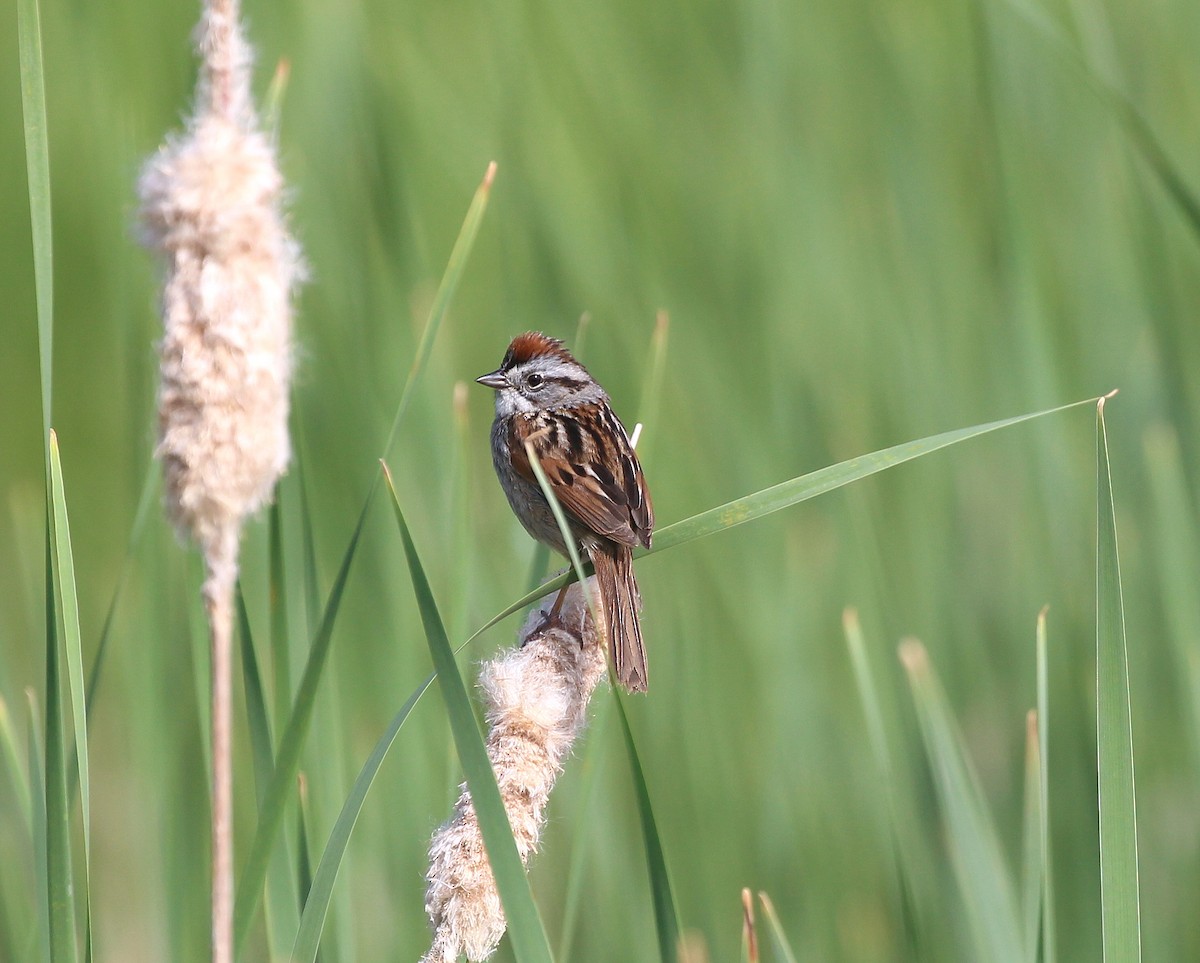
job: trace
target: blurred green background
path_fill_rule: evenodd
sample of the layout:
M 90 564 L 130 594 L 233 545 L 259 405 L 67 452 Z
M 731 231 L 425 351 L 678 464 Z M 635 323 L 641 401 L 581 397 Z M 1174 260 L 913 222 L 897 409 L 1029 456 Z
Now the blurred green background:
M 1200 5 L 1047 0 L 1032 8 L 1068 38 L 1073 60 L 1002 0 L 613 0 L 246 3 L 262 93 L 280 59 L 291 65 L 280 129 L 281 155 L 311 273 L 298 307 L 294 424 L 324 598 L 373 476 L 430 301 L 473 190 L 491 159 L 500 166 L 481 234 L 389 463 L 454 639 L 460 639 L 522 592 L 534 548 L 505 505 L 486 450 L 492 393 L 470 387 L 464 436 L 452 408 L 453 385 L 495 367 L 511 335 L 533 327 L 571 340 L 582 312 L 591 314 L 583 355 L 629 424 L 636 421 L 656 311 L 670 312 L 662 401 L 642 436 L 659 525 L 844 458 L 918 437 L 1121 389 L 1108 414 L 1129 635 L 1146 958 L 1200 959 L 1200 775 L 1195 672 L 1200 646 L 1195 478 L 1200 467 L 1200 235 L 1096 80 L 1127 92 L 1185 182 L 1200 188 Z M 1034 701 L 1034 622 L 1050 607 L 1050 797 L 1061 959 L 1100 958 L 1095 735 L 1095 423 L 1086 407 L 943 452 L 764 520 L 640 563 L 652 688 L 630 708 L 683 919 L 717 962 L 737 957 L 742 886 L 769 891 L 801 960 L 970 959 L 966 923 L 896 646 L 905 635 L 923 640 L 948 692 L 1015 871 L 1020 850 L 1024 714 Z M 54 399 L 78 569 L 85 662 L 89 664 L 119 576 L 154 442 L 156 265 L 135 243 L 133 187 L 141 162 L 185 116 L 196 70 L 189 42 L 197 4 L 43 0 L 55 243 Z M 93 908 L 98 961 L 201 960 L 207 942 L 207 800 L 193 661 L 196 563 L 154 510 L 135 557 L 92 713 Z M 23 689 L 44 687 L 43 506 L 37 344 L 13 3 L 4 5 L 0 134 L 0 690 L 24 739 Z M 430 665 L 393 521 L 377 502 L 352 573 L 305 759 L 314 860 L 364 757 Z M 422 883 L 428 835 L 448 815 L 459 773 L 443 710 L 432 692 L 401 733 L 368 800 L 343 867 L 322 960 L 413 960 L 428 946 Z M 655 943 L 645 859 L 618 730 L 607 711 L 560 778 L 531 880 L 553 944 L 559 944 L 569 870 L 584 874 L 572 959 L 651 959 Z M 898 758 L 897 801 L 911 816 L 921 884 L 921 950 L 910 947 L 896 892 L 886 806 L 841 632 L 842 609 L 858 607 Z M 33 910 L 33 861 L 10 784 L 0 779 L 0 958 L 19 960 Z M 259 518 L 246 536 L 244 578 L 252 625 L 266 636 L 266 523 Z M 238 855 L 248 848 L 256 809 L 243 716 L 239 716 Z M 299 556 L 299 469 L 280 490 L 286 545 Z M 288 595 L 298 675 L 310 616 L 299 584 Z M 466 656 L 472 663 L 513 640 L 514 621 L 490 631 Z M 583 774 L 597 766 L 597 793 L 588 805 Z M 260 923 L 250 958 L 267 955 Z

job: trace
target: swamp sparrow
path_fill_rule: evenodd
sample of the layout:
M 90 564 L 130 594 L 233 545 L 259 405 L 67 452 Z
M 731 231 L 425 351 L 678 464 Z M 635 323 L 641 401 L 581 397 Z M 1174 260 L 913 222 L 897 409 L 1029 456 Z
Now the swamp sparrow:
M 639 462 L 623 426 L 613 412 L 606 392 L 557 340 L 532 331 L 513 339 L 499 369 L 475 380 L 496 391 L 491 441 L 495 469 L 512 509 L 528 533 L 564 556 L 569 554 L 558 525 L 530 465 L 524 442 L 529 440 L 575 538 L 594 566 L 613 661 L 618 681 L 630 691 L 647 690 L 646 662 L 639 620 L 640 595 L 632 567 L 632 549 L 639 544 L 650 547 L 653 524 L 652 504 Z M 549 616 L 555 618 L 561 601 L 561 592 Z

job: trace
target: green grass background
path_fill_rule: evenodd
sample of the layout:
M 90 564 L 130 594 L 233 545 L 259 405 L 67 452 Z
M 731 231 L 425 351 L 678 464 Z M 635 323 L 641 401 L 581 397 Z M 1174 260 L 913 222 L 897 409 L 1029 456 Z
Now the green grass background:
M 1200 459 L 1200 235 L 1094 83 L 1100 77 L 1132 98 L 1185 182 L 1200 189 L 1200 6 L 1178 0 L 1136 4 L 1049 0 L 1036 6 L 1082 55 L 1075 63 L 1003 0 L 723 0 L 247 4 L 262 93 L 278 60 L 291 62 L 279 140 L 311 276 L 299 302 L 293 426 L 300 462 L 280 491 L 287 557 L 300 558 L 302 469 L 323 599 L 372 479 L 429 304 L 471 195 L 491 159 L 500 166 L 482 231 L 389 463 L 453 640 L 462 638 L 523 591 L 533 547 L 506 507 L 486 451 L 491 393 L 471 386 L 464 434 L 452 408 L 453 385 L 495 367 L 510 336 L 531 327 L 571 339 L 582 311 L 592 316 L 583 354 L 629 424 L 636 420 L 656 310 L 672 319 L 661 401 L 642 437 L 660 525 L 834 461 L 916 437 L 1122 389 L 1107 411 L 1129 632 L 1146 958 L 1200 959 L 1200 737 L 1195 666 L 1200 657 L 1196 482 Z M 1035 701 L 1034 618 L 1049 602 L 1050 805 L 1061 960 L 1100 958 L 1095 729 L 1095 429 L 1082 409 L 970 443 L 640 565 L 652 691 L 629 706 L 685 929 L 699 931 L 717 962 L 737 956 L 742 886 L 769 891 L 801 960 L 969 959 L 969 937 L 896 644 L 909 634 L 922 639 L 950 697 L 1014 872 L 1020 858 L 1024 713 Z M 156 267 L 135 242 L 133 185 L 141 162 L 181 120 L 192 93 L 194 4 L 43 2 L 55 246 L 54 405 L 72 524 L 87 665 L 117 583 L 154 441 Z M 91 716 L 92 900 L 98 961 L 202 960 L 207 940 L 207 797 L 193 652 L 197 567 L 155 511 L 136 554 Z M 13 3 L 0 18 L 0 292 L 0 691 L 24 740 L 23 689 L 43 687 L 43 477 L 33 279 Z M 394 525 L 382 501 L 374 506 L 350 579 L 305 756 L 307 827 L 315 861 L 362 759 L 431 664 Z M 368 799 L 339 880 L 322 960 L 415 959 L 427 945 L 422 879 L 428 835 L 448 813 L 459 774 L 444 710 L 429 698 L 405 726 Z M 572 959 L 653 959 L 655 935 L 645 857 L 619 731 L 610 712 L 575 754 L 557 788 L 531 882 L 553 945 L 561 935 L 567 875 L 581 872 L 583 894 Z M 921 948 L 911 948 L 895 885 L 887 809 L 840 627 L 843 607 L 857 606 L 887 716 L 921 899 Z M 0 958 L 20 960 L 33 909 L 33 859 L 12 785 L 0 778 Z M 260 651 L 267 636 L 267 536 L 259 518 L 244 545 L 245 595 Z M 256 802 L 243 713 L 239 718 L 237 852 L 249 848 Z M 294 682 L 311 616 L 297 565 L 288 575 Z M 468 652 L 474 661 L 513 640 L 509 621 Z M 267 955 L 260 924 L 249 956 Z

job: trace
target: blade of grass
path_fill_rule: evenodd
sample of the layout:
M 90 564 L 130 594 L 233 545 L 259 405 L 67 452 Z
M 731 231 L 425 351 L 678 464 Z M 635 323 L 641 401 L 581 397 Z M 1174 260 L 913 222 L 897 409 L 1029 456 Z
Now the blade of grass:
M 66 776 L 67 736 L 63 726 L 59 634 L 51 539 L 51 522 L 48 517 L 45 551 L 46 587 L 46 752 L 45 777 L 48 896 L 50 924 L 50 960 L 54 963 L 71 963 L 79 958 L 75 932 L 76 916 L 73 895 L 70 813 Z
M 93 708 L 112 633 L 115 616 L 119 602 L 128 583 L 133 567 L 134 556 L 141 539 L 150 507 L 154 502 L 155 480 L 158 476 L 158 466 L 152 458 L 148 463 L 125 554 L 115 588 L 108 607 L 88 679 L 85 702 L 89 718 Z M 72 780 L 78 779 L 78 771 L 73 771 Z
M 212 670 L 209 640 L 209 629 L 199 591 L 199 587 L 204 580 L 203 563 L 198 553 L 187 553 L 187 584 L 196 588 L 189 596 L 186 605 L 193 672 L 193 681 L 199 733 L 206 772 L 212 773 L 211 706 L 210 699 Z M 205 783 L 211 805 L 212 780 L 206 778 Z
M 396 737 L 424 692 L 431 686 L 437 676 L 433 672 L 416 689 L 393 718 L 360 770 L 326 843 L 305 902 L 291 956 L 293 963 L 312 963 L 316 957 L 327 912 L 344 854 L 368 793 L 382 764 Z
M 90 825 L 91 821 L 87 726 L 87 712 L 85 702 L 81 636 L 74 564 L 60 455 L 56 433 L 52 429 L 49 441 L 50 469 L 51 532 L 53 543 L 53 589 L 56 594 L 56 607 L 61 616 L 63 653 L 67 674 L 71 718 L 75 747 L 74 763 L 79 776 L 83 838 L 84 844 L 82 874 L 83 887 L 82 908 L 84 919 L 85 951 L 90 958 L 91 936 L 90 888 Z M 65 780 L 66 804 L 69 812 L 72 790 Z
M 51 218 L 51 189 L 43 57 L 38 0 L 20 0 L 17 6 L 19 62 L 24 136 L 31 220 L 40 365 L 43 439 L 48 439 L 52 422 L 53 274 Z
M 1119 85 L 1096 69 L 1083 51 L 1079 50 L 1068 34 L 1040 8 L 1028 0 L 1004 0 L 1004 4 L 1028 27 L 1034 31 L 1061 59 L 1076 68 L 1098 96 L 1112 111 L 1136 149 L 1147 163 L 1162 187 L 1179 209 L 1196 239 L 1200 241 L 1200 201 L 1185 180 L 1179 167 L 1171 160 L 1144 114 L 1132 99 Z
M 281 738 L 273 774 L 259 811 L 259 821 L 251 847 L 239 881 L 235 904 L 235 946 L 239 954 L 247 936 L 264 882 L 271 852 L 298 774 L 301 754 L 311 720 L 319 684 L 331 643 L 334 624 L 339 610 L 351 564 L 355 555 L 370 503 L 369 499 L 362 510 L 326 603 L 321 621 L 312 642 L 291 715 Z
M 573 572 L 583 588 L 585 600 L 594 620 L 596 616 L 593 599 L 587 583 L 587 577 L 579 551 L 577 540 L 572 532 L 561 507 L 542 468 L 531 439 L 527 439 L 524 443 L 530 465 L 553 514 L 567 549 Z
M 435 296 L 394 416 L 381 457 L 386 459 L 394 444 L 415 388 L 427 365 L 436 336 L 460 281 L 486 211 L 497 167 L 496 162 L 491 162 L 469 206 Z M 313 950 L 314 954 L 328 909 L 328 897 L 323 907 L 314 906 L 309 918 L 306 941 L 315 939 Z M 373 479 L 359 522 L 359 530 L 368 507 L 381 478 L 377 473 Z M 333 877 L 328 882 L 330 891 L 346 849 L 344 843 L 335 864 L 330 867 Z M 311 529 L 306 522 L 307 544 L 311 553 Z M 347 830 L 347 838 L 357 818 L 355 814 Z M 413 696 L 413 705 L 419 697 L 422 688 Z M 309 569 L 316 570 L 310 556 Z M 370 785 L 369 780 L 363 791 L 363 797 Z M 307 501 L 302 486 L 302 500 Z M 305 900 L 305 913 L 310 901 Z
M 485 745 L 476 724 L 473 710 L 422 565 L 405 521 L 391 477 L 384 464 L 384 471 L 432 658 L 492 871 L 507 921 L 509 935 L 517 961 L 549 961 L 553 958 L 516 845 Z
M 656 531 L 652 548 L 635 552 L 635 558 L 670 550 L 688 542 L 746 523 L 930 453 L 994 431 L 1096 402 L 1095 397 L 1066 405 L 961 429 L 957 429 L 856 457 L 812 472 L 745 496 L 667 526 Z M 468 642 L 509 616 L 576 579 L 573 570 L 540 584 L 512 603 L 482 626 Z M 590 572 L 590 564 L 584 566 L 584 573 Z
M 427 364 L 436 335 L 460 280 L 486 210 L 497 167 L 493 160 L 489 165 L 468 209 L 431 307 L 429 316 L 410 369 L 381 457 L 386 459 L 390 453 L 414 390 Z
M 1097 728 L 1102 930 L 1105 961 L 1136 961 L 1141 959 L 1140 916 L 1134 768 L 1128 662 L 1115 516 L 1104 414 L 1104 398 L 1097 405 Z
M 273 749 L 258 660 L 253 646 L 250 623 L 240 579 L 236 587 L 235 600 L 243 674 L 243 681 L 257 797 L 260 806 L 273 769 Z
M 587 843 L 593 823 L 591 816 L 599 796 L 600 776 L 606 763 L 608 742 L 604 737 L 609 716 L 607 700 L 600 700 L 589 728 L 588 743 L 580 766 L 581 772 L 580 795 L 582 802 L 577 812 L 564 898 L 561 931 L 557 959 L 563 963 L 569 960 L 580 909 L 583 903 Z
M 995 827 L 945 697 L 922 645 L 913 639 L 902 643 L 899 654 L 907 672 L 946 825 L 946 832 L 959 889 L 965 902 L 977 960 L 1006 963 L 1021 959 L 1023 954 L 1017 906 Z
M 1058 407 L 943 433 L 915 441 L 907 442 L 823 468 L 714 508 L 656 531 L 652 548 L 641 553 L 646 555 L 668 550 L 695 539 L 745 523 L 898 465 L 981 435 L 1095 402 L 1093 398 Z
M 674 963 L 681 930 L 678 910 L 653 809 L 639 756 L 619 690 L 615 685 L 612 690 L 625 742 L 645 845 L 660 953 L 663 963 Z
M 251 628 L 240 581 L 237 588 L 236 601 L 243 670 L 243 679 L 256 789 L 257 803 L 261 808 L 274 768 L 273 745 L 258 661 L 252 639 Z M 286 845 L 276 845 L 271 854 L 266 883 L 266 914 L 268 955 L 271 960 L 279 958 L 280 949 L 295 931 L 298 919 L 298 904 L 293 891 L 294 876 L 289 868 Z
M 857 690 L 867 723 L 868 736 L 882 783 L 886 801 L 893 869 L 900 916 L 904 923 L 908 945 L 919 959 L 919 920 L 916 910 L 915 888 L 908 869 L 910 861 L 906 856 L 909 847 L 908 834 L 904 831 L 896 797 L 896 781 L 879 696 L 875 685 L 857 612 L 850 607 L 843 612 L 843 629 L 853 668 Z
M 749 888 L 743 888 L 741 894 L 743 917 L 741 952 L 741 957 L 744 963 L 759 963 L 758 939 L 754 913 L 753 897 Z
M 38 924 L 37 928 L 38 960 L 50 960 L 50 900 L 48 855 L 49 851 L 49 838 L 45 773 L 43 765 L 44 753 L 38 725 L 39 712 L 34 689 L 26 688 L 26 697 L 29 727 L 28 764 L 31 791 L 34 863 Z
M 772 935 L 773 942 L 780 957 L 787 963 L 797 963 L 797 958 L 790 945 L 772 901 L 766 892 L 760 891 L 758 895 Z
M 1146 463 L 1149 470 L 1151 501 L 1155 525 L 1153 541 L 1160 551 L 1156 570 L 1161 587 L 1160 595 L 1172 650 L 1174 654 L 1188 714 L 1192 747 L 1196 763 L 1200 763 L 1200 647 L 1200 601 L 1194 589 L 1200 581 L 1200 546 L 1194 536 L 1197 524 L 1188 489 L 1189 480 L 1183 466 L 1178 437 L 1173 429 L 1160 425 L 1148 429 L 1143 439 Z
M 1023 817 L 1022 880 L 1021 896 L 1025 943 L 1025 959 L 1030 963 L 1037 963 L 1039 954 L 1040 912 L 1044 883 L 1041 844 L 1041 833 L 1043 818 L 1041 810 L 1042 794 L 1039 730 L 1037 710 L 1032 708 L 1027 714 L 1026 727 L 1026 746 Z
M 22 760 L 7 702 L 0 696 L 0 744 L 9 778 L 21 812 L 22 821 L 32 840 L 34 836 L 32 795 L 26 764 Z
M 639 420 L 644 425 L 637 452 L 642 465 L 647 464 L 658 430 L 658 419 L 668 343 L 669 327 L 669 314 L 661 309 L 657 314 L 649 349 L 649 359 L 644 379 L 642 393 L 638 409 Z
M 1049 687 L 1047 656 L 1047 633 L 1046 620 L 1047 610 L 1044 606 L 1038 617 L 1036 635 L 1037 689 L 1040 776 L 1039 781 L 1041 796 L 1039 811 L 1040 817 L 1040 843 L 1042 871 L 1041 899 L 1042 963 L 1056 963 L 1056 931 L 1053 894 L 1053 881 L 1049 829 L 1050 814 L 1048 788 L 1048 746 L 1049 716 L 1048 709 Z

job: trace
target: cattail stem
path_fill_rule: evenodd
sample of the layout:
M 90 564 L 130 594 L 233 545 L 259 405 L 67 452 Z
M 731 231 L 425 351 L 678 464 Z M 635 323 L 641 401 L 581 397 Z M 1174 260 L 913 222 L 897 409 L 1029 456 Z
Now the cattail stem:
M 211 695 L 212 787 L 211 824 L 212 867 L 211 890 L 212 963 L 233 963 L 233 815 L 232 728 L 232 635 L 234 587 L 236 579 L 239 532 L 238 526 L 228 526 L 218 541 L 206 551 L 207 576 L 203 594 L 210 629 L 212 678 Z
M 299 249 L 288 231 L 282 209 L 283 184 L 272 141 L 260 129 L 250 91 L 252 52 L 239 25 L 239 0 L 205 0 L 196 39 L 201 61 L 195 109 L 182 136 L 171 137 L 146 165 L 139 183 L 145 243 L 162 255 L 167 269 L 163 292 L 164 337 L 160 347 L 159 442 L 156 454 L 163 463 L 167 511 L 177 528 L 200 545 L 207 573 L 203 591 L 212 651 L 212 963 L 233 963 L 232 625 L 239 539 L 244 519 L 268 501 L 290 457 L 287 422 L 291 359 L 291 297 L 302 272 Z
M 203 89 L 207 91 L 209 106 L 212 112 L 231 122 L 242 121 L 246 103 L 240 79 L 243 74 L 246 55 L 239 24 L 239 0 L 207 0 L 201 22 L 199 44 L 203 60 L 201 83 Z

